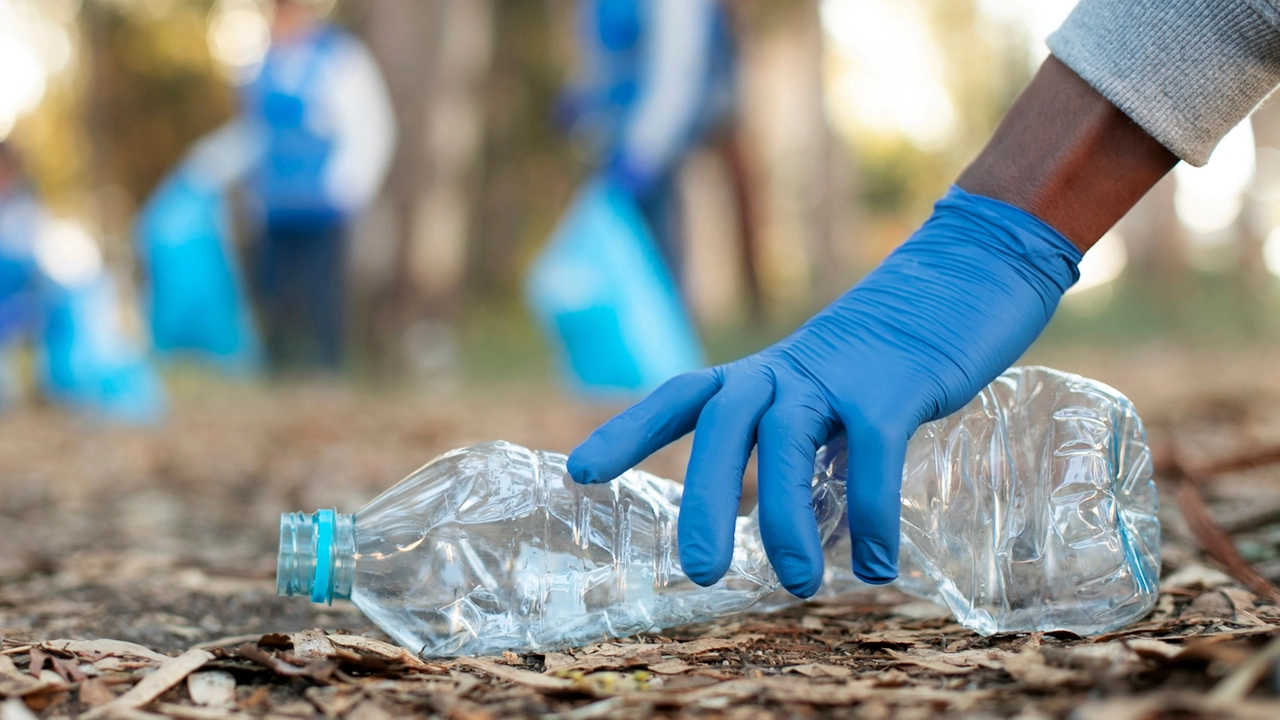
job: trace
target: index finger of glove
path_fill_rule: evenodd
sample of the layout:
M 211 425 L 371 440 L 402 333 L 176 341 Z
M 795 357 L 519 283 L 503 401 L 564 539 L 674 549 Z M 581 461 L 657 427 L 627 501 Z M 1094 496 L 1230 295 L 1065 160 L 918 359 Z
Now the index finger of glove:
M 680 375 L 666 382 L 647 397 L 610 420 L 595 431 L 569 455 L 567 466 L 570 476 L 578 483 L 599 483 L 611 481 L 661 448 L 692 431 L 703 407 L 721 387 L 720 374 L 714 368 Z

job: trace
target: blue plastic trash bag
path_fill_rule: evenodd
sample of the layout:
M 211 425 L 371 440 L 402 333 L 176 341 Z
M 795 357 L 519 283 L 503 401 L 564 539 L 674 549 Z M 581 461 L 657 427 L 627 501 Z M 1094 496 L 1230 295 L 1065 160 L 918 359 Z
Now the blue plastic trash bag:
M 149 424 L 161 419 L 167 407 L 161 380 L 138 343 L 129 338 L 121 324 L 121 311 L 115 286 L 110 277 L 100 272 L 89 278 L 68 286 L 49 279 L 42 295 L 43 304 L 42 325 L 38 332 L 37 373 L 44 392 L 52 401 L 108 420 L 136 424 Z
M 188 166 L 166 179 L 145 205 L 137 224 L 138 255 L 146 270 L 144 304 L 154 349 L 161 355 L 191 355 L 210 362 L 231 373 L 251 372 L 261 367 L 262 350 L 243 283 L 230 247 L 231 230 L 224 190 L 212 182 L 202 182 Z
M 701 346 L 669 272 L 660 257 L 637 206 L 626 192 L 598 178 L 585 186 L 558 225 L 548 245 L 533 262 L 526 279 L 526 298 L 530 309 L 558 351 L 566 377 L 580 392 L 598 395 L 646 393 L 673 376 L 704 366 Z

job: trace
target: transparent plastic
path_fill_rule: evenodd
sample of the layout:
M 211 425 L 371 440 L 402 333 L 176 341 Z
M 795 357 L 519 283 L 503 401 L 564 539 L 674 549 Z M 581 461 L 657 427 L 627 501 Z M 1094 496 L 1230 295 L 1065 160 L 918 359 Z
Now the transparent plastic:
M 733 563 L 724 579 L 708 589 L 695 585 L 681 572 L 675 540 L 680 485 L 637 470 L 605 485 L 577 485 L 565 475 L 564 456 L 494 442 L 445 453 L 380 496 L 353 516 L 324 511 L 313 516 L 290 512 L 282 518 L 278 591 L 323 602 L 347 597 L 398 643 L 424 656 L 491 654 L 506 650 L 547 650 L 716 618 L 745 610 L 765 598 L 776 607 L 778 583 L 761 544 L 754 513 L 738 519 Z M 910 442 L 904 476 L 900 588 L 948 606 L 960 622 L 980 633 L 1063 629 L 1086 635 L 1117 629 L 1145 615 L 1155 603 L 1160 560 L 1156 493 L 1143 429 L 1131 402 L 1105 385 L 1043 367 L 1010 369 L 955 415 L 923 426 Z M 812 496 L 828 563 L 824 595 L 853 587 L 847 533 L 844 442 L 837 438 L 819 453 Z

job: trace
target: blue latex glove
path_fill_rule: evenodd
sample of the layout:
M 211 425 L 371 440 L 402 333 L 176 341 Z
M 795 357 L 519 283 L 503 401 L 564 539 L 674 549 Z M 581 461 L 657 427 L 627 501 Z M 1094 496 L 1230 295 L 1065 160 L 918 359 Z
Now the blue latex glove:
M 713 585 L 730 566 L 742 476 L 753 446 L 758 446 L 759 518 L 764 547 L 783 586 L 802 598 L 818 591 L 823 573 L 822 549 L 811 506 L 810 486 L 816 449 L 842 430 L 849 440 L 848 505 L 854 572 L 864 582 L 881 585 L 897 578 L 901 478 L 907 442 L 919 425 L 957 411 L 1025 351 L 1050 319 L 1063 292 L 1076 280 L 1080 252 L 1053 228 L 1014 206 L 952 188 L 923 227 L 851 290 L 780 343 L 736 362 L 676 377 L 593 433 L 568 459 L 569 473 L 580 483 L 607 482 L 667 444 L 696 428 L 678 525 L 680 559 L 685 572 L 696 584 Z

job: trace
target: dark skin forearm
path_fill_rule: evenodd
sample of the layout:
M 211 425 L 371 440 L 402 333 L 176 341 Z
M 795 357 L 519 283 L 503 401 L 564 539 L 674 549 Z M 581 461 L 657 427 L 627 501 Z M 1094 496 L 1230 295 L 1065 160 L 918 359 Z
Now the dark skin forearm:
M 1177 158 L 1060 61 L 1051 56 L 1045 61 L 1030 84 L 1011 107 L 988 144 L 957 181 L 957 185 L 968 192 L 997 199 L 1023 209 L 1052 226 L 1085 252 L 1178 162 Z

